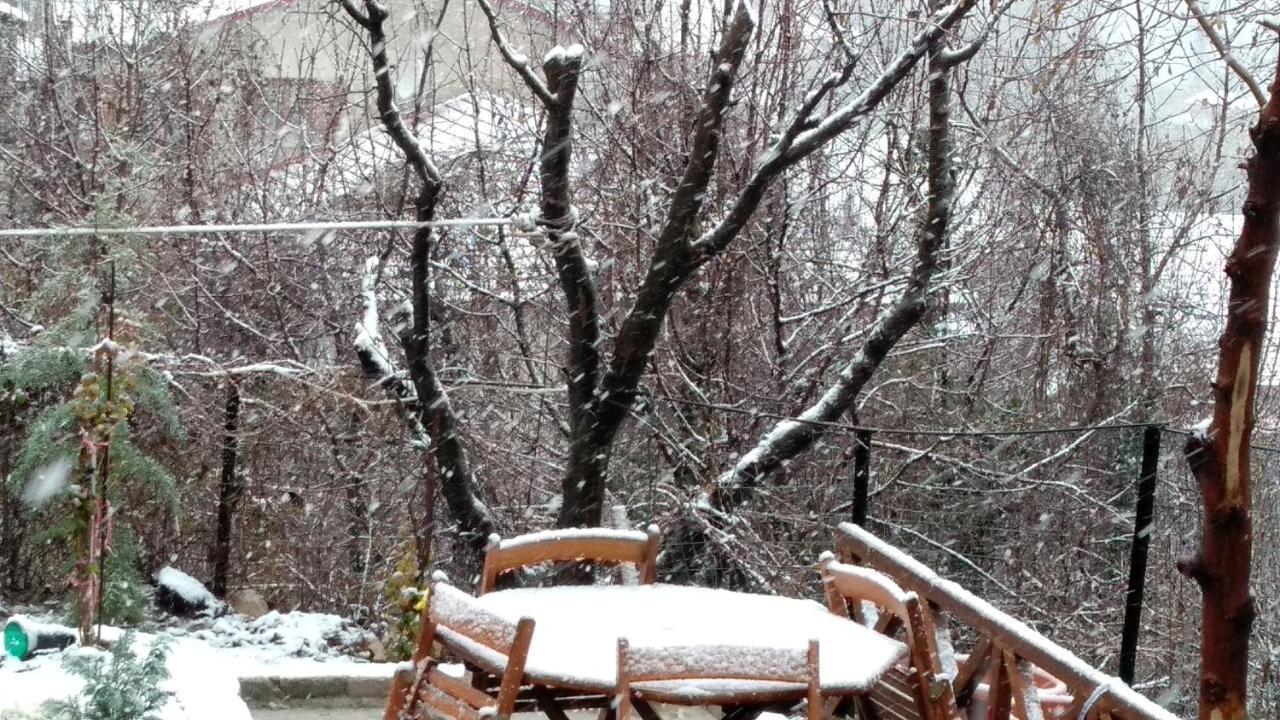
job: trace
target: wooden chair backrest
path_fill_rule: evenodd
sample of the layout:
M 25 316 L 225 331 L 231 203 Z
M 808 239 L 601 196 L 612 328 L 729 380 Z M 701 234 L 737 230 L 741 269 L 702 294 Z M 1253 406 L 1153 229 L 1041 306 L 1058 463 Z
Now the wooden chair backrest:
M 808 720 L 820 720 L 824 713 L 819 682 L 819 644 L 816 639 L 810 640 L 807 650 L 735 645 L 700 646 L 632 646 L 625 637 L 618 640 L 618 703 L 617 720 L 628 720 L 631 707 L 631 688 L 635 683 L 688 680 L 749 680 L 793 683 L 805 686 L 809 705 Z
M 656 575 L 656 562 L 661 536 L 656 525 L 651 525 L 644 531 L 619 530 L 604 528 L 580 528 L 555 530 L 528 534 L 504 540 L 495 535 L 490 536 L 485 558 L 480 593 L 484 594 L 493 590 L 500 576 L 521 568 L 546 563 L 585 561 L 614 564 L 630 564 L 635 566 L 639 582 L 645 584 L 654 582 Z
M 830 610 L 839 614 L 848 613 L 850 604 L 855 612 L 861 612 L 860 603 L 866 601 L 881 609 L 886 610 L 905 627 L 909 627 L 913 608 L 919 605 L 918 595 L 905 591 L 887 576 L 872 569 L 838 562 L 831 556 L 824 556 L 818 565 Z M 908 631 L 908 640 L 910 645 L 911 635 Z M 886 629 L 886 625 L 882 624 L 880 629 Z
M 874 629 L 892 635 L 902 628 L 909 651 L 909 666 L 892 668 L 862 700 L 875 708 L 874 715 L 882 720 L 929 720 L 951 717 L 953 704 L 949 695 L 939 703 L 931 702 L 929 697 L 940 670 L 932 627 L 916 593 L 905 590 L 887 576 L 869 568 L 839 562 L 829 553 L 825 553 L 818 564 L 828 605 L 832 612 L 864 622 L 862 603 L 868 602 L 889 615 L 874 622 Z
M 408 717 L 417 717 L 418 703 L 426 706 L 424 716 L 439 715 L 465 720 L 476 720 L 493 715 L 506 719 L 512 714 L 524 677 L 524 671 L 535 625 L 531 618 L 522 618 L 515 623 L 482 607 L 474 597 L 439 579 L 432 582 L 414 661 L 424 661 L 409 700 Z M 463 637 L 502 657 L 502 669 L 496 697 L 474 687 L 462 680 L 443 673 L 427 656 L 436 634 L 441 630 Z

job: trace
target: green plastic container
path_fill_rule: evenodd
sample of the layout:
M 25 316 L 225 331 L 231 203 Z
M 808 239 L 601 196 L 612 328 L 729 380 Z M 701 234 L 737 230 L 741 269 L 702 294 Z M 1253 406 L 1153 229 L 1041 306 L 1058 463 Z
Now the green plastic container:
M 26 660 L 30 653 L 30 643 L 27 633 L 20 622 L 15 620 L 10 620 L 6 625 L 4 631 L 4 647 L 7 654 L 20 660 Z
M 20 660 L 27 660 L 37 652 L 47 650 L 61 650 L 76 643 L 77 637 L 74 630 L 60 626 L 36 622 L 20 616 L 15 616 L 9 620 L 4 629 L 4 644 L 6 653 Z

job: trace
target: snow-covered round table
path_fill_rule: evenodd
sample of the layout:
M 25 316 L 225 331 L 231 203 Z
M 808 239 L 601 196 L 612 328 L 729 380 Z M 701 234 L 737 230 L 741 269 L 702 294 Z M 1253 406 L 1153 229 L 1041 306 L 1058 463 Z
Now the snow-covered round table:
M 832 613 L 814 601 L 703 588 L 656 584 L 635 586 L 568 586 L 504 590 L 483 595 L 477 600 L 485 609 L 514 622 L 525 616 L 536 622 L 525 670 L 527 680 L 535 685 L 611 694 L 617 685 L 617 643 L 622 636 L 635 645 L 705 646 L 728 645 L 771 647 L 804 650 L 811 638 L 819 640 L 820 683 L 825 696 L 865 693 L 907 650 L 904 644 Z M 804 698 L 805 688 L 801 685 L 776 682 L 733 680 L 686 680 L 645 688 L 645 695 L 654 701 L 714 705 L 745 705 Z M 442 628 L 439 637 L 452 650 L 486 670 L 500 671 L 484 648 Z

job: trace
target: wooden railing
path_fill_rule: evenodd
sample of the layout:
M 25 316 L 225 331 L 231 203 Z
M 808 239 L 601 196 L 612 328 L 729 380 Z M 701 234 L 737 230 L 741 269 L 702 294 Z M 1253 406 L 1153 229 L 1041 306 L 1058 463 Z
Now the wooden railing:
M 958 708 L 973 720 L 974 716 L 1006 720 L 1010 718 L 1060 720 L 1179 720 L 1175 716 L 1115 678 L 1100 671 L 1031 628 L 950 581 L 944 579 L 913 558 L 853 523 L 842 523 L 837 534 L 837 548 L 845 561 L 863 564 L 888 575 L 907 590 L 915 591 L 926 603 L 938 632 L 940 646 L 950 647 L 952 642 L 948 621 L 963 623 L 980 638 L 971 652 L 941 671 L 951 677 Z M 1044 674 L 1035 672 L 1037 667 L 1066 685 L 1055 692 Z M 975 711 L 981 706 L 987 709 L 979 715 Z

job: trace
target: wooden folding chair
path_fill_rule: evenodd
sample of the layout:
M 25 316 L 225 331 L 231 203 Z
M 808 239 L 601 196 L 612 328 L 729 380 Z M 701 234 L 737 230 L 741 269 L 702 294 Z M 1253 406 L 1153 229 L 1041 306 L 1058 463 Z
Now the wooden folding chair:
M 666 703 L 694 705 L 718 704 L 714 685 L 689 689 L 691 681 L 717 682 L 752 681 L 804 686 L 808 708 L 807 720 L 822 720 L 826 715 L 819 683 L 819 642 L 815 639 L 810 641 L 807 651 L 746 646 L 632 646 L 626 638 L 619 638 L 618 645 L 617 720 L 629 720 L 633 705 L 651 700 Z M 644 711 L 646 718 L 654 713 Z
M 888 577 L 874 570 L 839 562 L 829 553 L 824 553 L 819 564 L 826 599 L 832 612 L 849 617 L 892 637 L 901 629 L 909 649 L 905 664 L 892 667 L 869 692 L 860 698 L 861 714 L 869 720 L 953 720 L 958 714 L 949 681 L 939 674 L 940 664 L 932 624 L 916 593 L 905 591 Z
M 634 566 L 639 584 L 653 583 L 656 576 L 656 560 L 660 543 L 660 533 L 656 525 L 650 525 L 645 532 L 602 528 L 565 529 L 533 533 L 503 540 L 496 535 L 490 535 L 479 594 L 493 591 L 501 575 L 526 567 L 547 563 L 583 561 L 618 565 L 629 564 Z
M 407 692 L 399 675 L 395 680 L 384 720 L 421 719 L 444 717 L 453 720 L 477 720 L 494 716 L 505 719 L 513 713 L 523 681 L 525 665 L 534 629 L 534 621 L 529 617 L 514 623 L 483 608 L 470 595 L 438 579 L 433 579 L 413 659 L 416 674 Z M 442 671 L 430 648 L 438 638 L 499 678 L 495 696 L 475 685 Z

